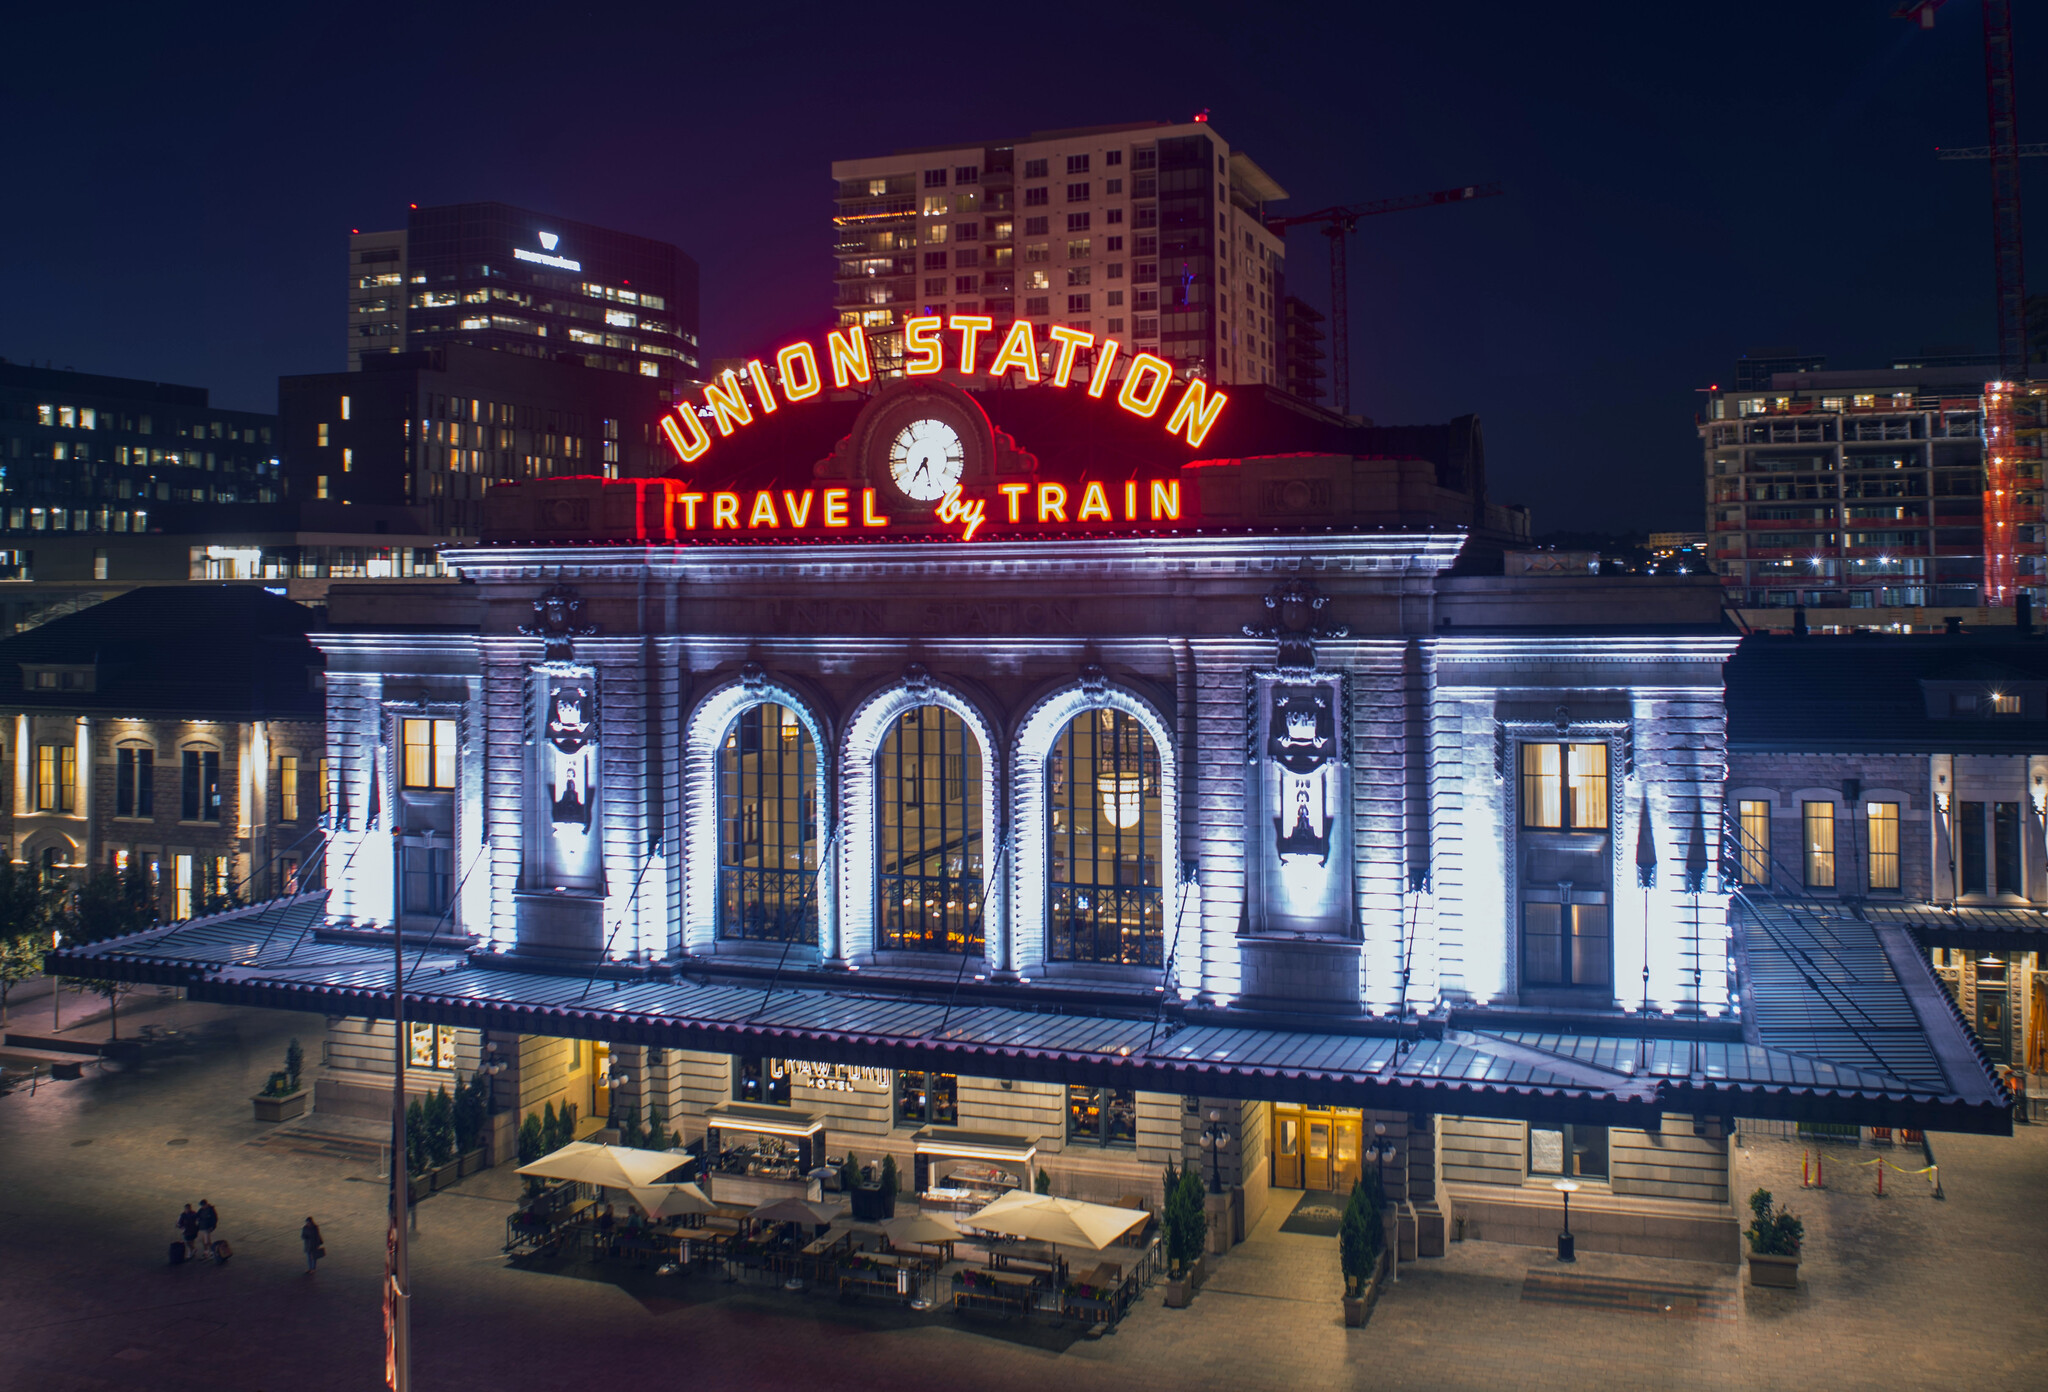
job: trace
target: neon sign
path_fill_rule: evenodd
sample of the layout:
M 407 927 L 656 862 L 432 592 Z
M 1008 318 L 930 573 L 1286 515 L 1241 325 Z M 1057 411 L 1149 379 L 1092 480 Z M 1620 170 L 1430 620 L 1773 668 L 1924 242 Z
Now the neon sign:
M 693 533 L 752 534 L 756 539 L 820 528 L 830 531 L 874 531 L 892 528 L 892 518 L 881 511 L 877 488 L 836 487 L 739 491 L 691 491 L 675 480 L 646 480 L 641 486 L 662 491 L 668 531 L 677 536 Z M 1060 482 L 1006 482 L 995 486 L 998 500 L 965 498 L 957 485 L 939 500 L 935 515 L 942 524 L 961 527 L 961 540 L 972 540 L 986 522 L 1026 525 L 1180 521 L 1182 513 L 1181 479 L 1111 484 L 1091 480 L 1074 489 Z
M 702 412 L 683 402 L 661 418 L 662 431 L 681 462 L 693 465 L 710 451 L 714 442 L 752 424 L 755 418 L 821 395 L 828 371 L 835 390 L 874 380 L 864 331 L 858 325 L 826 335 L 824 365 L 810 341 L 792 343 L 775 353 L 775 379 L 760 359 L 749 360 L 743 373 L 729 369 L 704 387 Z M 976 374 L 981 336 L 996 331 L 990 315 L 912 316 L 903 325 L 907 377 L 931 376 L 946 370 L 949 356 L 940 335 L 949 329 L 958 337 L 957 371 Z M 1062 388 L 1077 384 L 1075 369 L 1084 350 L 1096 349 L 1084 389 L 1088 397 L 1102 399 L 1110 390 L 1113 369 L 1124 348 L 1115 338 L 1100 339 L 1090 332 L 1053 324 L 1046 333 L 1052 341 L 1050 385 Z M 1156 419 L 1175 386 L 1173 364 L 1151 353 L 1133 353 L 1114 398 L 1119 408 L 1141 419 Z M 1165 422 L 1167 434 L 1182 436 L 1190 447 L 1200 447 L 1219 417 L 1229 397 L 1199 378 L 1187 378 Z M 998 380 L 1014 372 L 1033 384 L 1042 381 L 1040 352 L 1032 322 L 1018 319 L 1008 327 L 985 375 Z M 1106 497 L 1097 516 L 1111 520 Z M 1092 516 L 1084 499 L 1080 516 Z M 1052 520 L 1066 520 L 1057 508 Z M 1011 521 L 1018 520 L 1013 500 Z

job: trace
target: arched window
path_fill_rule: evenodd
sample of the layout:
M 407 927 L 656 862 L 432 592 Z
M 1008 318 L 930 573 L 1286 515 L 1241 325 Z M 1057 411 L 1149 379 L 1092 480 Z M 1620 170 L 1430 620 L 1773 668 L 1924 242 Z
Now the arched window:
M 721 938 L 816 944 L 818 940 L 817 868 L 818 864 L 817 753 L 797 711 L 772 702 L 742 709 L 728 729 L 720 756 L 720 857 L 719 931 Z
M 956 713 L 936 704 L 910 708 L 892 722 L 877 754 L 876 791 L 878 805 L 877 948 L 896 950 L 979 953 L 983 950 L 982 755 L 973 733 Z
M 1140 721 L 1121 711 L 1097 708 L 1078 715 L 1062 732 L 1048 759 L 1050 959 L 1152 967 L 1163 965 L 1163 892 L 1161 775 L 1157 751 Z

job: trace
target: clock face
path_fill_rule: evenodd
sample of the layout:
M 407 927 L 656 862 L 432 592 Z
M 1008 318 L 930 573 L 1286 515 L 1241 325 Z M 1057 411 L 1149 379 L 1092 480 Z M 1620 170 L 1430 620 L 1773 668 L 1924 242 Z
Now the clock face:
M 891 475 L 897 487 L 912 500 L 927 502 L 940 500 L 962 480 L 966 448 L 956 430 L 944 421 L 930 417 L 912 421 L 900 430 L 889 447 L 888 460 Z

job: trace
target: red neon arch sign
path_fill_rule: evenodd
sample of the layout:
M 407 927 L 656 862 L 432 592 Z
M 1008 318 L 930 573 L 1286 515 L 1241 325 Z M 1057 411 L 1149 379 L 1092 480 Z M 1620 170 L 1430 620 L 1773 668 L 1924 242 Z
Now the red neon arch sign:
M 729 369 L 704 387 L 703 405 L 719 438 L 729 437 L 762 416 L 822 394 L 828 373 L 836 390 L 874 380 L 864 332 L 858 325 L 827 333 L 824 365 L 810 341 L 786 345 L 775 354 L 775 381 L 760 358 L 747 362 L 744 375 Z M 994 319 L 983 315 L 909 317 L 903 324 L 907 376 L 933 376 L 947 369 L 947 354 L 940 336 L 947 328 L 958 336 L 957 371 L 976 373 L 980 337 L 994 332 Z M 1133 354 L 1114 399 L 1121 410 L 1151 420 L 1159 414 L 1174 385 L 1173 364 L 1151 353 Z M 1182 435 L 1191 447 L 1200 447 L 1230 398 L 1197 377 L 1186 379 L 1164 426 L 1169 435 Z M 1031 321 L 1015 320 L 1008 328 L 986 374 L 997 379 L 1016 371 L 1033 384 L 1043 380 L 1035 329 Z M 695 407 L 681 402 L 661 419 L 662 431 L 682 463 L 695 464 L 715 442 Z M 1091 332 L 1053 324 L 1046 333 L 1053 342 L 1050 386 L 1073 386 L 1079 354 L 1099 341 Z M 1113 368 L 1123 346 L 1114 338 L 1104 338 L 1084 387 L 1087 395 L 1100 400 L 1110 388 Z

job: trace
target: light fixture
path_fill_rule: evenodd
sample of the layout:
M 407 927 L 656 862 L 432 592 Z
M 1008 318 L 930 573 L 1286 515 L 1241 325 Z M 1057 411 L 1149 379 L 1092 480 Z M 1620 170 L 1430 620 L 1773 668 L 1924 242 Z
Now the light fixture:
M 1580 1187 L 1576 1181 L 1566 1178 L 1555 1181 L 1554 1188 L 1563 1196 L 1564 1212 L 1563 1230 L 1558 1234 L 1557 1261 L 1568 1263 L 1575 1262 L 1575 1241 L 1569 1226 L 1569 1204 L 1572 1193 L 1577 1192 Z

